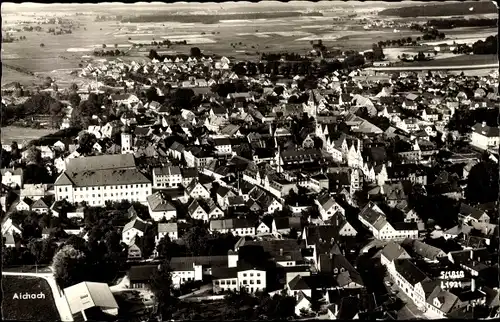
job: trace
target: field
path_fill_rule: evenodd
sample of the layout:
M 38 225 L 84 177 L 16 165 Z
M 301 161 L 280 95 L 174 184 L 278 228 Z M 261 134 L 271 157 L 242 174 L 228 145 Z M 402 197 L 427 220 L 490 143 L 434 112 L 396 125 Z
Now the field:
M 452 66 L 475 65 L 480 65 L 493 64 L 498 63 L 498 57 L 495 55 L 458 55 L 458 56 L 422 62 L 413 62 L 404 64 L 403 66 Z
M 54 321 L 61 320 L 52 294 L 51 288 L 45 279 L 36 277 L 21 276 L 3 275 L 2 280 L 3 301 L 2 304 L 2 316 L 4 320 L 27 321 Z M 25 294 L 25 293 L 41 295 L 42 293 L 44 298 L 26 299 L 15 299 L 14 297 Z
M 0 129 L 1 130 L 0 135 L 2 144 L 8 144 L 10 145 L 13 141 L 17 141 L 19 143 L 23 142 L 24 140 L 29 141 L 40 138 L 40 137 L 57 132 L 57 130 L 39 129 L 25 128 L 12 126 L 8 126 Z

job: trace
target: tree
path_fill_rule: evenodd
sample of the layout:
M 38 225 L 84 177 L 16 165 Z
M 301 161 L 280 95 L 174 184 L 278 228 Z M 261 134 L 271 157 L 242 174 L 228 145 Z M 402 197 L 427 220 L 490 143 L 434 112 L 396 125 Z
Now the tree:
M 79 135 L 78 142 L 79 148 L 79 152 L 83 154 L 88 154 L 92 152 L 93 150 L 93 146 L 97 141 L 97 140 L 94 134 L 87 132 L 83 132 Z
M 208 245 L 210 237 L 208 230 L 198 226 L 193 226 L 195 227 L 190 228 L 183 237 L 183 239 L 186 245 L 187 251 L 193 256 L 198 256 L 206 254 L 210 246 Z
M 151 281 L 150 285 L 151 289 L 155 296 L 158 304 L 158 312 L 161 316 L 162 320 L 168 319 L 172 314 L 175 307 L 176 299 L 172 295 L 172 281 L 171 270 L 170 266 L 169 261 L 163 261 L 159 266 L 158 270 L 154 272 L 153 276 L 151 276 Z
M 41 161 L 42 160 L 41 151 L 38 149 L 33 145 L 29 147 L 27 151 L 26 161 L 29 165 L 30 163 L 34 164 L 39 164 Z
M 79 105 L 81 101 L 80 94 L 79 96 L 76 92 L 72 92 L 69 96 L 69 101 L 70 103 L 73 108 L 77 108 Z
M 158 243 L 157 248 L 156 247 L 158 257 L 163 258 L 169 260 L 173 257 L 185 256 L 185 251 L 180 245 L 175 242 L 173 242 L 168 236 L 164 236 Z
M 105 49 L 107 47 L 106 44 L 102 44 L 102 48 Z
M 34 258 L 36 264 L 50 264 L 54 256 L 56 250 L 56 246 L 53 240 L 49 239 L 43 239 L 41 240 L 31 239 L 27 246 Z
M 473 203 L 484 203 L 494 201 L 496 201 L 499 193 L 499 185 L 498 181 L 499 179 L 498 166 L 493 162 L 489 160 L 485 160 L 473 166 L 467 179 L 467 186 L 465 192 L 466 199 Z
M 63 288 L 73 285 L 86 280 L 86 254 L 81 250 L 76 249 L 71 245 L 65 245 L 55 254 L 52 265 L 55 278 L 58 284 Z
M 45 47 L 44 43 L 42 43 L 41 42 L 40 47 Z
M 193 57 L 198 58 L 202 56 L 201 51 L 198 47 L 192 47 L 190 50 L 190 55 Z

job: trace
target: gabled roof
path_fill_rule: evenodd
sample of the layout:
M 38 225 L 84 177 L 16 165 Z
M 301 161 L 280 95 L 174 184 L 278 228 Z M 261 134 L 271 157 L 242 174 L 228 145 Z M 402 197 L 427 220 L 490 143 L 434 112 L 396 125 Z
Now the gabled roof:
M 397 259 L 395 262 L 395 267 L 397 272 L 404 278 L 413 286 L 420 282 L 422 282 L 430 280 L 424 272 L 423 272 L 414 264 L 408 259 Z
M 395 242 L 394 241 L 390 241 L 382 250 L 382 254 L 391 262 L 394 260 L 401 258 L 408 258 L 410 257 L 403 247 Z
M 158 233 L 165 233 L 178 232 L 178 224 L 176 223 L 159 223 L 158 226 Z
M 125 232 L 133 228 L 134 228 L 140 231 L 145 232 L 148 226 L 148 224 L 144 221 L 138 217 L 135 217 L 135 218 L 126 224 L 123 229 L 123 232 Z
M 32 209 L 39 208 L 47 209 L 49 208 L 48 206 L 43 199 L 44 198 L 41 198 L 37 200 L 31 205 Z
M 151 211 L 156 212 L 175 211 L 177 209 L 167 200 L 166 200 L 161 192 L 157 192 L 147 197 L 147 201 L 151 210 Z

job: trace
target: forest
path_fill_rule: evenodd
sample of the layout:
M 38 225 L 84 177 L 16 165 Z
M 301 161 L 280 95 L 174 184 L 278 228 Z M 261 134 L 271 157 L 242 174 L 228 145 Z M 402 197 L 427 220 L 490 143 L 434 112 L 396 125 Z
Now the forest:
M 451 16 L 485 14 L 494 14 L 498 12 L 494 4 L 488 1 L 481 2 L 477 2 L 457 2 L 442 4 L 437 4 L 413 6 L 385 9 L 378 13 L 378 15 L 383 16 L 413 17 L 426 16 L 430 17 L 437 16 Z M 473 11 L 469 9 L 473 7 Z

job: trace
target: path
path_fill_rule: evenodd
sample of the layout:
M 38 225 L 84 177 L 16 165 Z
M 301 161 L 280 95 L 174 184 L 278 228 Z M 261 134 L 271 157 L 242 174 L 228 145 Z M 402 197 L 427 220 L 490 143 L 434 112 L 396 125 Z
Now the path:
M 60 316 L 62 322 L 73 322 L 73 316 L 70 309 L 69 305 L 62 291 L 57 284 L 54 277 L 52 273 L 30 273 L 8 272 L 2 272 L 2 275 L 27 276 L 43 278 L 47 281 L 51 288 L 54 300 Z
M 197 295 L 205 292 L 212 289 L 212 285 L 210 284 L 205 284 L 207 285 L 203 285 L 200 289 L 188 294 L 183 295 L 178 297 L 180 300 Z

